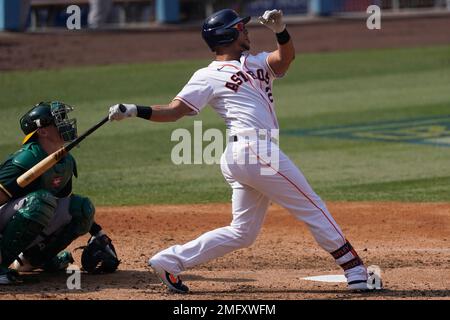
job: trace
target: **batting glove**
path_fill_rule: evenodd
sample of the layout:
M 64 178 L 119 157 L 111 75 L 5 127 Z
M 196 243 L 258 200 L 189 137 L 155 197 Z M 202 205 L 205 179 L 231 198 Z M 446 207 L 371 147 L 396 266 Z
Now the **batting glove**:
M 137 106 L 134 104 L 118 104 L 111 106 L 109 110 L 109 120 L 112 121 L 114 120 L 119 121 L 129 117 L 136 117 L 137 113 Z
M 286 28 L 286 24 L 282 21 L 283 14 L 281 10 L 277 10 L 273 9 L 275 10 L 269 10 L 265 11 L 263 15 L 258 18 L 259 22 L 273 31 L 273 32 L 278 33 L 282 32 Z

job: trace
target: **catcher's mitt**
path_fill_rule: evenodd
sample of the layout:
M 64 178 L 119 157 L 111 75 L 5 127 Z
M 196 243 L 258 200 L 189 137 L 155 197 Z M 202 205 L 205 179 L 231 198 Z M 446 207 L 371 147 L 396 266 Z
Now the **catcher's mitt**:
M 97 237 L 91 237 L 89 240 L 87 246 L 83 250 L 81 258 L 82 268 L 89 273 L 110 273 L 115 271 L 120 263 L 120 261 L 117 256 L 117 254 L 110 238 L 104 234 Z

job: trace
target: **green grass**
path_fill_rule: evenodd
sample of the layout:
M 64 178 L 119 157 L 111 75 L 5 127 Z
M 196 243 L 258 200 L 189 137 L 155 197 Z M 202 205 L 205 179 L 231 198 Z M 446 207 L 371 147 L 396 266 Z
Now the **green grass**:
M 339 53 L 299 54 L 286 77 L 276 82 L 274 90 L 279 120 L 282 129 L 306 129 L 450 114 L 450 45 L 411 49 L 365 50 Z M 75 184 L 75 192 L 88 195 L 99 205 L 111 205 L 157 203 L 183 203 L 228 202 L 232 194 L 217 165 L 173 165 L 170 159 L 171 149 L 177 143 L 170 141 L 171 132 L 180 126 L 193 131 L 193 120 L 203 120 L 204 129 L 214 127 L 224 129 L 223 121 L 208 107 L 197 118 L 187 117 L 176 123 L 165 124 L 149 123 L 139 119 L 107 124 L 96 132 L 72 152 L 78 161 L 80 175 Z M 282 135 L 281 144 L 283 149 L 302 170 L 315 190 L 326 200 L 450 201 L 450 147 L 316 137 Z M 59 99 L 75 106 L 80 133 L 105 116 L 109 105 L 120 102 L 132 102 L 142 104 L 166 103 L 176 95 L 195 70 L 205 65 L 209 61 L 181 61 L 171 63 L 120 65 L 27 72 L 0 73 L 0 154 L 2 158 L 17 149 L 22 136 L 17 121 L 27 108 L 42 100 Z

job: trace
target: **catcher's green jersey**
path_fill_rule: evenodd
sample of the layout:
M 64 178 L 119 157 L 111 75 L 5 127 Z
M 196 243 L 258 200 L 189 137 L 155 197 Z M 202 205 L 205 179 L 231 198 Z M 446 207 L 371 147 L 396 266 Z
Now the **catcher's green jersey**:
M 22 148 L 7 158 L 0 166 L 0 187 L 5 192 L 13 199 L 21 197 L 29 193 L 40 189 L 44 189 L 58 197 L 64 197 L 69 195 L 72 190 L 72 175 L 77 176 L 75 160 L 69 153 L 55 165 L 25 188 L 22 188 L 17 185 L 16 180 L 18 177 L 43 159 L 48 155 L 37 142 L 31 142 L 22 146 Z

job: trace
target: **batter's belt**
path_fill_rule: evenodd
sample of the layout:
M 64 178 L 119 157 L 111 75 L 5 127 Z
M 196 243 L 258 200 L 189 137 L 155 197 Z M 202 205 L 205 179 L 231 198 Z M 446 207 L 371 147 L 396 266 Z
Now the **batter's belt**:
M 266 141 L 269 140 L 273 143 L 277 145 L 278 145 L 278 139 L 270 136 L 266 134 L 258 134 L 257 136 L 258 140 L 262 140 Z M 229 137 L 229 142 L 236 142 L 242 140 L 247 140 L 244 138 L 246 138 L 250 137 L 247 135 L 243 135 L 241 136 L 237 135 L 233 135 Z

